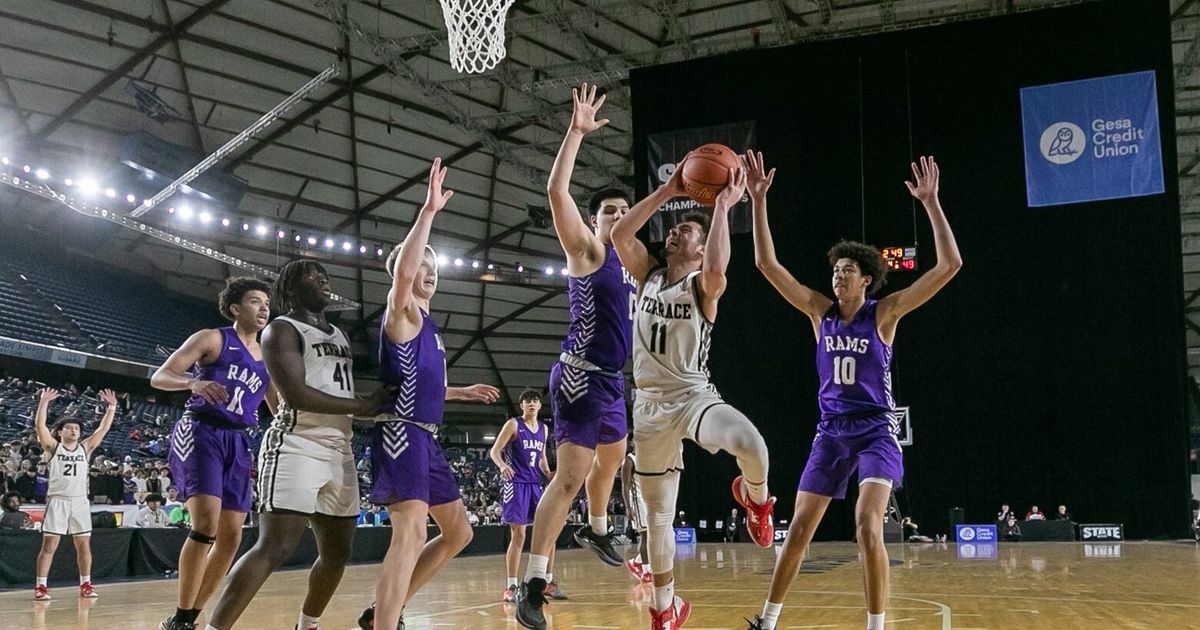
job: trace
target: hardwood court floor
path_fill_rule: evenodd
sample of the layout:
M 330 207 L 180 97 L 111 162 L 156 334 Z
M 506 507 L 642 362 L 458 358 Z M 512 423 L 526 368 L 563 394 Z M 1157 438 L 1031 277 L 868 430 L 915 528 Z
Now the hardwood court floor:
M 1060 629 L 1200 629 L 1200 544 L 1176 542 L 1139 542 L 1116 545 L 1085 545 L 1081 543 L 1030 543 L 1001 545 L 995 559 L 959 559 L 955 545 L 890 545 L 893 567 L 888 627 L 899 630 Z M 761 611 L 775 552 L 748 545 L 703 544 L 681 550 L 676 566 L 679 592 L 694 604 L 687 630 L 745 629 L 743 619 Z M 78 600 L 75 588 L 52 588 L 55 599 L 47 604 L 31 602 L 31 588 L 0 593 L 0 629 L 151 629 L 174 606 L 175 579 L 99 584 L 99 600 Z M 586 551 L 574 550 L 560 553 L 555 577 L 572 599 L 549 607 L 550 628 L 590 630 L 648 629 L 649 587 L 636 587 L 624 568 L 605 567 Z M 504 581 L 502 556 L 479 556 L 455 560 L 409 606 L 407 630 L 441 629 L 518 630 L 511 606 L 498 601 Z M 779 629 L 865 627 L 865 612 L 861 588 L 861 568 L 852 543 L 817 543 L 786 602 Z M 272 576 L 249 608 L 237 628 L 285 630 L 293 627 L 305 586 L 306 571 L 286 571 Z M 321 622 L 327 630 L 353 629 L 358 612 L 371 601 L 378 565 L 348 566 L 342 585 Z

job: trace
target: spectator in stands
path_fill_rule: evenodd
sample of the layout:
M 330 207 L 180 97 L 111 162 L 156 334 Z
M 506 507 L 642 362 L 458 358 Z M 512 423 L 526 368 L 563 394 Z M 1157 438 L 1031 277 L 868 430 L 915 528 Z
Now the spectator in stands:
M 177 498 L 177 493 L 176 489 L 172 487 L 167 492 L 167 499 L 163 506 L 163 508 L 168 514 L 177 507 L 179 507 L 182 503 Z
M 159 471 L 155 468 L 151 468 L 148 472 L 148 476 L 146 480 L 146 492 L 149 493 L 161 495 L 165 490 L 159 475 Z
M 21 504 L 21 500 L 18 494 L 14 492 L 9 492 L 4 494 L 2 499 L 0 499 L 0 529 L 26 529 L 33 528 L 34 524 L 30 515 L 20 510 Z
M 139 491 L 138 484 L 134 476 L 134 469 L 131 467 L 125 470 L 123 474 L 122 487 L 122 502 L 125 504 L 134 504 L 136 496 Z
M 365 507 L 361 512 L 356 524 L 360 526 L 376 527 L 381 526 L 385 523 L 390 524 L 390 518 L 388 512 L 382 509 L 377 505 L 364 502 Z
M 49 482 L 49 478 L 47 464 L 39 462 L 36 468 L 35 473 L 34 500 L 39 503 L 44 503 L 47 494 Z
M 138 528 L 167 528 L 171 523 L 169 514 L 162 509 L 163 497 L 157 493 L 151 493 L 146 496 L 146 506 L 138 511 L 135 518 L 135 523 Z
M 190 527 L 191 523 L 191 516 L 188 510 L 186 503 L 182 503 L 171 511 L 169 517 L 171 525 L 182 527 Z
M 36 484 L 36 473 L 33 469 L 30 460 L 22 460 L 15 482 L 15 489 L 23 501 L 29 502 L 35 499 L 34 493 Z
M 1021 530 L 1014 515 L 1010 515 L 1007 520 L 1002 534 L 1005 541 L 1016 542 L 1021 540 Z
M 675 520 L 674 527 L 679 528 L 686 528 L 691 527 L 689 526 L 685 511 L 680 510 L 677 515 Z
M 737 542 L 738 536 L 738 524 L 739 514 L 737 509 L 733 508 L 724 527 L 724 540 L 726 543 Z
M 1010 516 L 1015 517 L 1015 515 L 1010 508 L 1009 504 L 1003 503 L 1000 511 L 997 515 L 997 522 L 1002 524 L 1007 522 L 1007 521 Z
M 1039 511 L 1039 507 L 1037 505 L 1033 505 L 1030 511 L 1025 518 L 1026 521 L 1033 521 L 1037 520 L 1042 521 L 1046 520 L 1045 514 Z
M 1054 520 L 1062 520 L 1069 521 L 1073 520 L 1071 515 L 1068 511 L 1066 505 L 1059 505 L 1057 513 Z

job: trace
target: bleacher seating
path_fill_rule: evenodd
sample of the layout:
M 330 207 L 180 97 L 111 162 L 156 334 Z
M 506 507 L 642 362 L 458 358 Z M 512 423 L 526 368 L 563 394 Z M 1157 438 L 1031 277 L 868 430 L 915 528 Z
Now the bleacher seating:
M 4 244 L 10 251 L 0 266 L 0 334 L 24 340 L 85 350 L 89 352 L 157 364 L 164 358 L 155 348 L 173 349 L 183 342 L 190 333 L 199 328 L 222 325 L 214 307 L 173 295 L 150 280 L 141 276 L 75 261 L 67 256 L 52 256 L 10 241 Z M 64 330 L 56 313 L 47 313 L 47 308 L 54 308 L 79 329 Z M 30 300 L 22 289 L 42 298 L 43 305 Z

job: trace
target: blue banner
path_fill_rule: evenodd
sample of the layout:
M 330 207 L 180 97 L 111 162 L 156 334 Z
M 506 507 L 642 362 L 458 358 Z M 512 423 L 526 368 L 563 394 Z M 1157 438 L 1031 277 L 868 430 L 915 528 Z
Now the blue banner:
M 689 544 L 693 544 L 697 542 L 696 537 L 696 532 L 694 528 L 674 528 L 676 543 Z
M 996 543 L 998 540 L 998 529 L 996 525 L 987 524 L 989 525 L 955 525 L 956 543 Z
M 1150 195 L 1164 192 L 1164 185 L 1155 75 L 1154 70 L 1026 88 L 1021 89 L 1021 96 L 1028 205 L 1032 207 Z

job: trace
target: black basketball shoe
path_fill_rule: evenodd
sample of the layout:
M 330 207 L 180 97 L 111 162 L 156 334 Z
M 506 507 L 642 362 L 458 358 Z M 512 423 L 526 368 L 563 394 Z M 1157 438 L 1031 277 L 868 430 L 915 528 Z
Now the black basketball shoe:
M 611 566 L 621 566 L 625 563 L 623 557 L 613 548 L 611 531 L 602 536 L 594 533 L 589 525 L 584 524 L 574 532 L 574 539 L 581 547 L 593 551 L 605 563 Z
M 544 579 L 532 578 L 527 582 L 521 584 L 518 591 L 516 617 L 519 624 L 524 627 L 534 630 L 546 630 L 546 621 L 542 610 L 547 601 L 545 593 L 547 583 Z
M 375 606 L 374 602 L 371 606 L 363 610 L 358 619 L 358 625 L 361 630 L 374 630 Z M 405 630 L 405 623 L 402 615 L 397 626 L 397 630 Z

